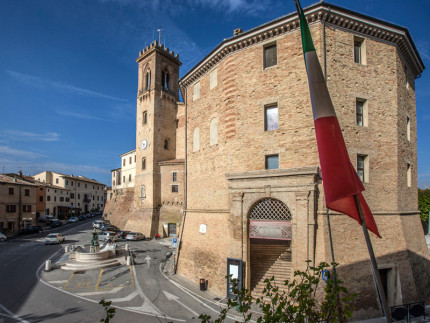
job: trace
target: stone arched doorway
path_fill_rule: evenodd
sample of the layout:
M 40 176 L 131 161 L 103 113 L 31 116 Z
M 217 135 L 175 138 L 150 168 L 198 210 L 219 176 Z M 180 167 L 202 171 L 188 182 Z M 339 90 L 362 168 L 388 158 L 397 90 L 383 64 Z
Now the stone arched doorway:
M 256 202 L 250 209 L 248 217 L 249 219 L 250 272 L 251 276 L 250 285 L 251 293 L 255 296 L 260 296 L 265 286 L 264 279 L 274 276 L 276 285 L 281 287 L 286 279 L 290 279 L 291 267 L 291 245 L 292 229 L 291 224 L 292 216 L 288 207 L 282 202 L 276 199 L 270 198 L 265 198 Z

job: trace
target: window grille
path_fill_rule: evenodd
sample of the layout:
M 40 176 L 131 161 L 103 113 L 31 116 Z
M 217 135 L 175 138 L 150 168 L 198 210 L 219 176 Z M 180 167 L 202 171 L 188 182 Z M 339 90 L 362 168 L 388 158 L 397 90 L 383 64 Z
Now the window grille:
M 253 208 L 251 209 L 249 218 L 253 220 L 261 220 L 282 221 L 291 221 L 292 217 L 291 213 L 287 206 L 282 202 L 278 200 L 274 199 L 267 198 L 262 200 L 255 204 Z

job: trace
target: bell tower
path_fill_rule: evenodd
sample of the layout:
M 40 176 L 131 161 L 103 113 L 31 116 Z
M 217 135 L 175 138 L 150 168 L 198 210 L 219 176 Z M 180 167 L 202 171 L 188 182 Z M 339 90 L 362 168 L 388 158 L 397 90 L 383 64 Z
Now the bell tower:
M 141 232 L 148 236 L 154 236 L 158 230 L 161 202 L 161 179 L 159 162 L 175 159 L 176 153 L 176 125 L 177 103 L 179 99 L 179 68 L 181 64 L 179 60 L 179 55 L 175 54 L 163 45 L 155 41 L 141 52 L 137 60 L 139 73 L 138 78 L 137 112 L 136 119 L 136 165 L 135 188 L 135 208 L 139 223 L 142 223 Z

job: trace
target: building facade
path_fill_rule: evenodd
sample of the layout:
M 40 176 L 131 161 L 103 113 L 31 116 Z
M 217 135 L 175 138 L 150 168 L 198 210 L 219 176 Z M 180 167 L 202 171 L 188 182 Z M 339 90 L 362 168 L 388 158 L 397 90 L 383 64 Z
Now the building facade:
M 0 174 L 0 231 L 7 233 L 16 233 L 27 226 L 36 224 L 36 191 L 37 187 L 35 185 L 17 177 Z
M 248 31 L 236 30 L 234 36 L 223 41 L 179 80 L 179 57 L 156 42 L 142 51 L 137 59 L 139 71 L 136 126 L 136 177 L 133 192 L 107 206 L 109 217 L 120 226 L 142 231 L 151 236 L 175 223 L 180 242 L 177 258 L 177 273 L 194 282 L 204 277 L 213 293 L 226 294 L 227 262 L 233 259 L 243 265 L 243 285 L 256 295 L 262 292 L 264 279 L 275 275 L 278 283 L 291 278 L 294 270 L 306 268 L 307 259 L 316 264 L 332 260 L 330 239 L 333 243 L 335 261 L 339 264 L 338 273 L 350 291 L 358 293 L 356 317 L 379 316 L 380 308 L 361 227 L 346 215 L 329 211 L 332 230 L 330 238 L 310 100 L 302 50 L 298 17 L 293 13 Z M 428 253 L 420 221 L 417 200 L 417 143 L 415 93 L 415 80 L 425 68 L 407 29 L 339 7 L 320 2 L 304 9 L 351 159 L 366 189 L 363 193 L 375 217 L 382 239 L 371 237 L 390 306 L 427 300 L 429 287 Z M 185 103 L 179 103 L 178 83 Z
M 62 214 L 67 211 L 71 213 L 78 213 L 82 212 L 86 213 L 92 210 L 99 210 L 104 208 L 105 204 L 104 190 L 105 185 L 94 180 L 81 176 L 66 175 L 64 174 L 48 171 L 43 172 L 35 175 L 32 177 L 39 182 L 49 184 L 54 186 L 47 189 L 46 198 L 47 202 L 58 202 L 56 212 L 60 212 Z M 50 215 L 55 215 L 53 209 L 49 208 Z M 60 187 L 57 189 L 54 187 Z

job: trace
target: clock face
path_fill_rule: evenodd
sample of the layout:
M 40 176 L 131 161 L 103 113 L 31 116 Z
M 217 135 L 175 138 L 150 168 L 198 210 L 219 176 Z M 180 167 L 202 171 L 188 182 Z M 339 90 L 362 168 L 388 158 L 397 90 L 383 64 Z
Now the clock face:
M 147 147 L 147 140 L 146 139 L 142 141 L 141 146 L 142 150 L 145 150 Z

